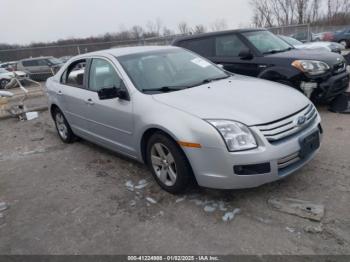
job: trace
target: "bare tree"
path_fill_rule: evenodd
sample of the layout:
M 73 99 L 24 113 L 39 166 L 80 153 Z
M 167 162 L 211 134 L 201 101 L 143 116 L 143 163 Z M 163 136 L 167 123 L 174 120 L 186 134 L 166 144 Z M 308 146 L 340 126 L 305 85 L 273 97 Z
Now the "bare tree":
M 188 24 L 186 23 L 188 22 L 180 22 L 178 25 L 178 30 L 179 30 L 181 34 L 188 34 L 192 31 Z
M 131 34 L 133 38 L 138 39 L 142 38 L 144 31 L 142 27 L 140 26 L 135 25 L 135 27 L 134 25 L 131 29 Z
M 211 26 L 212 31 L 221 31 L 227 29 L 227 23 L 225 19 L 218 19 L 212 23 Z
M 207 30 L 205 26 L 200 24 L 198 25 L 196 25 L 193 30 L 194 35 L 195 34 L 198 34 L 205 33 Z

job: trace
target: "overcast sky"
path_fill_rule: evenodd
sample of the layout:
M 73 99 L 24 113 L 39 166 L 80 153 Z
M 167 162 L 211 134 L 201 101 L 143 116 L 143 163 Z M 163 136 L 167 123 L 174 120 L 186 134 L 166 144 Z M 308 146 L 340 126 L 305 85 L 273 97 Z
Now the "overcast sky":
M 178 22 L 185 21 L 192 25 L 199 24 L 208 25 L 218 19 L 226 19 L 229 29 L 249 24 L 251 16 L 251 11 L 247 0 L 20 0 L 0 0 L 0 22 L 1 26 L 0 37 L 0 43 L 12 43 L 25 44 L 42 41 L 53 41 L 64 38 L 73 37 L 87 37 L 93 35 L 101 35 L 107 32 L 118 32 L 122 27 L 128 28 L 134 25 L 140 25 L 145 26 L 149 20 L 160 19 L 164 25 L 176 31 Z

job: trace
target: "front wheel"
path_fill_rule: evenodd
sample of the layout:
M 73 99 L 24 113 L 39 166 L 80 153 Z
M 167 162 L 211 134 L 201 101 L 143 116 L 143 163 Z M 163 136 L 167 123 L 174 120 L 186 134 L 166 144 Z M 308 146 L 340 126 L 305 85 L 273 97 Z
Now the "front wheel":
M 60 109 L 55 109 L 53 113 L 53 117 L 55 122 L 56 129 L 58 133 L 59 136 L 64 143 L 72 143 L 75 141 L 76 137 L 72 131 L 66 119 Z
M 155 133 L 150 139 L 147 146 L 147 163 L 157 183 L 166 191 L 173 194 L 178 194 L 184 192 L 191 185 L 193 185 L 194 179 L 193 173 L 190 165 L 185 155 L 177 143 L 162 133 Z

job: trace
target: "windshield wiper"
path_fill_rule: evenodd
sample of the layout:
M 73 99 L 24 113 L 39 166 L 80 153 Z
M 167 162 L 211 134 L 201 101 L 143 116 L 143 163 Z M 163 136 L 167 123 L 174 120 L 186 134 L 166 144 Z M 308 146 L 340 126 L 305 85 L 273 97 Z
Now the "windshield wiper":
M 185 86 L 164 86 L 164 87 L 149 89 L 143 89 L 140 91 L 145 92 L 170 92 L 182 90 L 188 88 Z
M 188 87 L 189 88 L 199 86 L 205 84 L 210 83 L 214 81 L 217 81 L 229 78 L 230 76 L 231 75 L 227 75 L 223 77 L 211 78 L 205 79 Z
M 290 47 L 286 49 L 280 49 L 282 50 L 276 49 L 272 50 L 262 53 L 265 54 L 274 54 L 284 52 L 289 51 L 293 49 L 294 48 Z
M 158 88 L 150 89 L 143 89 L 140 91 L 145 92 L 170 92 L 177 91 L 194 87 L 198 86 L 215 81 L 217 81 L 229 78 L 231 76 L 229 75 L 223 77 L 211 78 L 205 79 L 197 83 L 187 86 L 166 86 Z

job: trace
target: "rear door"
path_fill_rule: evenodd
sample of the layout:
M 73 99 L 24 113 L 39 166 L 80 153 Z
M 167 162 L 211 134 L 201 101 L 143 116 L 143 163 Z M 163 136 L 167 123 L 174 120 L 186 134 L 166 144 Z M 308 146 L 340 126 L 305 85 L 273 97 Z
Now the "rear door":
M 129 98 L 125 100 L 116 98 L 105 100 L 100 100 L 97 92 L 104 88 L 126 88 L 117 69 L 111 60 L 101 57 L 97 57 L 92 59 L 89 71 L 88 86 L 89 92 L 88 101 L 90 101 L 87 111 L 89 120 L 88 127 L 90 133 L 93 137 L 93 140 L 107 147 L 131 156 L 135 156 L 135 149 L 132 148 L 133 142 L 132 136 L 133 134 L 133 112 L 132 103 Z
M 88 127 L 88 117 L 89 119 L 88 111 L 90 92 L 87 88 L 87 70 L 85 66 L 83 67 L 81 66 L 86 64 L 86 59 L 83 59 L 72 62 L 67 68 L 61 77 L 60 84 L 56 90 L 58 99 L 60 101 L 60 105 L 63 112 L 74 132 L 78 135 L 85 137 L 89 134 Z

